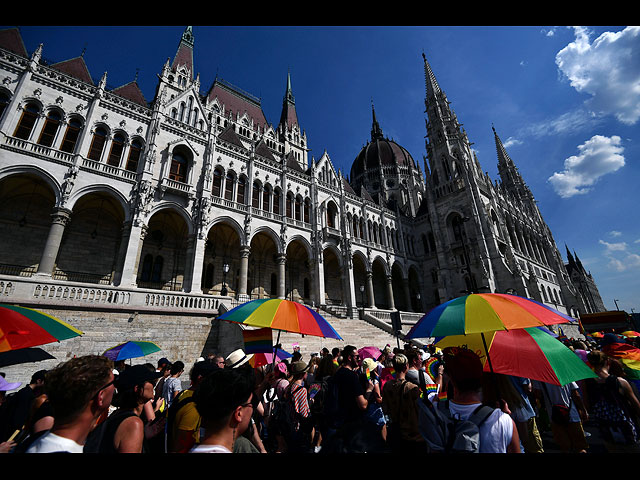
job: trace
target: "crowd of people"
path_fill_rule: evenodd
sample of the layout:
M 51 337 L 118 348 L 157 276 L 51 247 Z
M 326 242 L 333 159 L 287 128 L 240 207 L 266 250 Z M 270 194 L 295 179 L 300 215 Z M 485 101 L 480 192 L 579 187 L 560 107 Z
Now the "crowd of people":
M 421 349 L 406 343 L 403 348 L 359 349 L 351 345 L 315 353 L 306 361 L 298 350 L 291 358 L 256 367 L 241 348 L 226 356 L 211 354 L 190 365 L 188 382 L 183 377 L 186 363 L 162 358 L 156 364 L 125 365 L 95 354 L 73 358 L 48 371 L 36 371 L 28 385 L 8 381 L 0 373 L 0 453 L 44 453 L 48 452 L 101 453 L 420 453 L 470 451 L 484 453 L 544 453 L 541 432 L 548 431 L 561 452 L 589 452 L 589 440 L 584 428 L 585 421 L 597 425 L 608 451 L 640 452 L 640 406 L 636 380 L 618 359 L 606 353 L 607 342 L 622 340 L 606 336 L 603 340 L 564 341 L 598 376 L 560 386 L 529 379 L 485 372 L 480 354 L 463 347 L 449 347 L 442 350 L 430 344 Z

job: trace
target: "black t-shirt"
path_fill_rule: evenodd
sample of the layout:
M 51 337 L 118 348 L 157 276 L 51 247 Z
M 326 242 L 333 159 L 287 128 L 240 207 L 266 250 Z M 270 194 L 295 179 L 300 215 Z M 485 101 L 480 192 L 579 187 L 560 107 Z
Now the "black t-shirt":
M 359 378 L 358 373 L 347 368 L 340 367 L 334 375 L 333 378 L 338 391 L 338 402 L 344 423 L 349 423 L 360 420 L 364 413 L 359 407 L 357 403 L 357 397 L 365 393 Z

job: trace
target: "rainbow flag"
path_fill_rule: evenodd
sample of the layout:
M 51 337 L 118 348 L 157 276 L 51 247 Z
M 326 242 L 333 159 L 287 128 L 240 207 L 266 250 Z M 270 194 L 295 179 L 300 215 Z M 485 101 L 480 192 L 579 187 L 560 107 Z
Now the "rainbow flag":
M 425 395 L 427 396 L 431 394 L 432 393 L 438 393 L 438 385 L 436 384 L 426 384 L 425 389 L 421 391 L 420 397 L 423 399 Z
M 270 328 L 260 328 L 262 329 L 248 330 L 243 330 L 244 348 L 246 354 L 265 353 L 273 353 L 273 349 L 272 332 Z
M 440 363 L 439 359 L 438 358 L 434 356 L 435 357 L 430 357 L 425 364 L 425 368 L 428 373 L 434 381 L 438 375 L 438 370 Z
M 602 351 L 607 355 L 621 362 L 629 378 L 636 379 L 640 379 L 640 349 L 637 348 L 625 343 L 613 343 L 611 344 L 602 346 Z

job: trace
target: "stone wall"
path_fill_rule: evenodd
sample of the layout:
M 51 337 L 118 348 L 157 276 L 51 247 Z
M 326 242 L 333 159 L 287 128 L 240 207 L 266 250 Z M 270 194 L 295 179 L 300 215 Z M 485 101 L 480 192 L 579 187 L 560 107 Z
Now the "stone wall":
M 185 363 L 187 371 L 197 358 L 211 352 L 219 353 L 225 356 L 243 345 L 242 332 L 238 325 L 218 321 L 212 316 L 197 316 L 166 314 L 76 310 L 40 308 L 39 310 L 52 315 L 68 323 L 84 332 L 83 336 L 53 344 L 41 346 L 56 359 L 14 366 L 0 367 L 0 371 L 5 373 L 8 381 L 28 382 L 33 373 L 41 369 L 49 369 L 69 358 L 91 354 L 101 354 L 107 349 L 128 340 L 142 340 L 156 342 L 163 350 L 141 358 L 132 359 L 131 364 L 151 362 L 155 365 L 162 356 L 172 361 L 180 360 Z M 188 375 L 184 374 L 184 380 L 188 382 Z

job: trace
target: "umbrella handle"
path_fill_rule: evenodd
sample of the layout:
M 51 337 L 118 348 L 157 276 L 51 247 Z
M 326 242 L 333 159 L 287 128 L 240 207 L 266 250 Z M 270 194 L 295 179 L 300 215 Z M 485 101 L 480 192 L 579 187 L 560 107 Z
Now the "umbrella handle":
M 502 399 L 503 401 L 500 391 L 498 383 L 492 365 L 489 353 L 489 350 L 487 346 L 485 337 L 483 332 L 481 332 L 481 336 L 483 344 L 486 354 L 492 376 L 493 381 L 496 394 L 498 398 L 499 404 Z
M 272 371 L 274 371 L 276 360 L 277 349 L 280 342 L 280 338 L 281 330 L 278 330 L 278 334 L 276 342 L 273 349 L 272 367 Z

